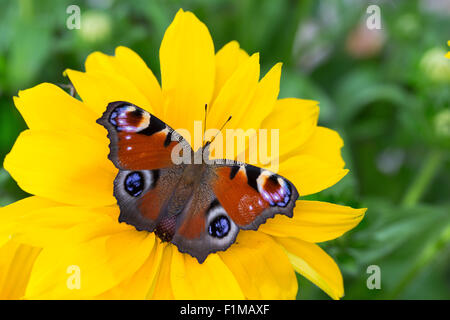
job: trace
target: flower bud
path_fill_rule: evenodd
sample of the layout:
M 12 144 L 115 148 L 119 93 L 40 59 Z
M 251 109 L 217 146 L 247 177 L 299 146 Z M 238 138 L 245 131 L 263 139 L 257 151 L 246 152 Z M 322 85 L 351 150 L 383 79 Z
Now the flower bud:
M 79 31 L 81 37 L 84 41 L 92 43 L 101 41 L 109 37 L 111 30 L 111 19 L 107 14 L 100 12 L 93 11 L 89 11 L 81 15 L 81 27 Z
M 424 54 L 420 62 L 420 67 L 422 71 L 428 78 L 434 82 L 443 83 L 450 81 L 450 61 L 445 57 L 446 53 L 444 49 L 440 48 L 431 48 Z

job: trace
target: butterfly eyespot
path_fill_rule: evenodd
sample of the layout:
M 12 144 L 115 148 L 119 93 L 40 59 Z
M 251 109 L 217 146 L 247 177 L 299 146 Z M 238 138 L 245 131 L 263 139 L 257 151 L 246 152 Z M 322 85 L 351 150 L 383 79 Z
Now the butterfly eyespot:
M 141 172 L 131 172 L 131 173 L 127 175 L 124 182 L 127 193 L 132 196 L 135 197 L 139 196 L 143 191 L 144 189 L 144 178 Z
M 131 105 L 125 104 L 115 108 L 111 113 L 109 117 L 109 123 L 113 125 L 117 131 L 129 132 L 133 133 L 142 131 L 148 128 L 150 121 L 150 115 L 141 109 Z
M 223 238 L 224 237 L 229 233 L 230 229 L 230 223 L 229 219 L 225 216 L 218 216 L 211 222 L 208 228 L 208 232 L 211 236 L 219 238 Z

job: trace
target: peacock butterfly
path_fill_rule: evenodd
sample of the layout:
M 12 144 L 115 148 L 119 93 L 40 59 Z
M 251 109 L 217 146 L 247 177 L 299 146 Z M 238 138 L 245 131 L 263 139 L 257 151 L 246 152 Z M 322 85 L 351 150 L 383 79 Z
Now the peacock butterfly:
M 153 232 L 163 241 L 170 242 L 177 246 L 180 252 L 187 253 L 198 259 L 201 264 L 210 253 L 225 250 L 235 242 L 239 230 L 255 230 L 268 219 L 280 214 L 292 217 L 298 193 L 294 185 L 285 178 L 267 170 L 248 164 L 231 160 L 213 161 L 205 161 L 198 165 L 194 161 L 175 164 L 172 157 L 172 152 L 177 152 L 181 155 L 193 159 L 200 155 L 204 160 L 209 158 L 210 140 L 194 153 L 188 142 L 179 134 L 161 120 L 142 109 L 128 102 L 119 101 L 110 103 L 102 117 L 96 121 L 107 129 L 110 142 L 110 151 L 109 158 L 119 170 L 114 182 L 114 194 L 120 208 L 119 221 L 132 225 L 138 230 Z

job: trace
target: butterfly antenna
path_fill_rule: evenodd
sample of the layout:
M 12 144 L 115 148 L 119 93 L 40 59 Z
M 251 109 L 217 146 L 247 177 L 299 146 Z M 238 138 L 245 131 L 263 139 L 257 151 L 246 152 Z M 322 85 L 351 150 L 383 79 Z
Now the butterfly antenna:
M 221 133 L 221 132 L 225 126 L 232 118 L 232 116 L 229 116 L 229 117 L 225 122 L 217 133 L 212 139 L 212 140 L 207 142 L 205 146 L 205 147 L 210 144 L 212 143 L 219 133 Z

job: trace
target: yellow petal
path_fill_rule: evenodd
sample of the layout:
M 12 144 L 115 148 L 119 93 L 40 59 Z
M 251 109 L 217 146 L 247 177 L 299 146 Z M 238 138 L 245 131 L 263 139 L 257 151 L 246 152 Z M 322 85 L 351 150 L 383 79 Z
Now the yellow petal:
M 238 111 L 230 111 L 234 108 L 224 108 L 225 112 L 229 113 L 233 113 L 233 119 L 231 120 L 230 129 L 237 129 L 237 139 L 234 141 L 235 145 L 234 153 L 227 154 L 227 142 L 231 141 L 225 132 L 224 136 L 222 154 L 213 152 L 211 158 L 215 159 L 220 158 L 226 158 L 237 159 L 241 161 L 255 165 L 261 165 L 264 163 L 259 163 L 257 155 L 259 150 L 258 139 L 263 139 L 258 130 L 261 126 L 261 122 L 271 113 L 276 103 L 280 87 L 281 63 L 277 63 L 256 86 L 255 92 L 248 103 L 248 106 Z M 267 140 L 270 149 L 271 137 L 271 132 L 267 133 Z M 215 116 L 216 109 L 213 109 L 208 119 L 208 124 L 210 117 Z M 217 143 L 213 143 L 213 149 L 220 148 Z M 247 102 L 237 102 L 236 105 L 241 106 Z M 245 92 L 241 97 L 246 97 Z M 237 72 L 232 76 L 234 77 L 238 74 Z M 245 72 L 243 76 L 248 76 Z M 243 82 L 239 79 L 238 83 Z M 225 102 L 223 106 L 228 105 Z M 243 63 L 241 67 L 246 65 Z M 238 115 L 235 118 L 234 114 Z
M 98 206 L 115 204 L 116 200 L 113 196 L 113 181 L 117 171 L 107 157 L 108 151 L 108 144 L 105 136 L 103 141 L 61 132 L 29 130 L 22 132 L 9 155 L 5 158 L 4 167 L 18 183 L 21 188 L 27 192 L 59 202 L 68 204 L 92 206 Z
M 334 185 L 339 181 L 347 174 L 348 170 L 334 167 L 322 160 L 310 155 L 301 155 L 289 159 L 280 164 L 279 174 L 290 180 L 296 187 L 299 192 L 300 196 L 303 196 L 316 193 Z
M 317 127 L 310 139 L 298 150 L 293 151 L 291 155 L 284 157 L 288 159 L 281 162 L 278 173 L 291 181 L 297 188 L 301 196 L 307 195 L 319 192 L 337 183 L 349 171 L 343 168 L 345 164 L 341 156 L 340 150 L 343 144 L 342 140 L 335 131 L 321 127 Z
M 65 71 L 70 79 L 84 103 L 94 111 L 98 118 L 101 116 L 110 102 L 119 101 L 124 101 L 132 103 L 152 113 L 154 113 L 149 101 L 135 86 L 130 80 L 122 77 L 116 77 L 110 73 L 100 72 L 102 71 L 85 73 L 69 69 Z
M 331 165 L 336 166 L 334 167 L 344 168 L 345 164 L 341 154 L 341 149 L 344 144 L 342 139 L 337 132 L 331 129 L 318 126 L 308 141 L 299 150 L 295 150 L 291 155 L 299 154 L 304 155 L 302 154 L 312 155 L 315 157 L 325 161 Z
M 208 111 L 207 124 L 207 129 L 220 129 L 225 122 L 230 116 L 232 117 L 226 128 L 235 129 L 244 129 L 237 126 L 245 116 L 245 111 L 249 108 L 249 104 L 255 92 L 258 85 L 259 75 L 259 55 L 255 54 L 240 65 L 233 75 L 228 80 L 225 84 L 211 107 Z M 230 141 L 232 144 L 235 139 L 234 136 L 227 136 L 232 130 L 225 130 L 223 136 L 223 140 L 216 139 L 213 144 L 212 148 L 216 149 L 222 147 L 222 155 L 218 154 L 217 158 L 235 159 L 241 152 L 245 151 L 246 144 L 234 143 L 234 150 L 227 145 Z
M 33 247 L 13 241 L 9 241 L 4 245 L 0 247 L 0 299 L 14 299 L 14 300 L 23 298 L 29 279 L 32 268 L 36 259 L 40 252 L 40 248 Z
M 258 84 L 255 92 L 243 117 L 237 121 L 235 126 L 238 128 L 247 129 L 252 128 L 257 129 L 262 128 L 262 121 L 274 110 L 279 92 L 280 84 L 281 70 L 282 64 L 278 63 L 271 68 Z
M 285 252 L 271 237 L 267 236 L 260 232 L 248 231 L 241 231 L 235 244 L 230 248 L 224 252 L 218 252 L 221 258 L 234 275 L 247 299 L 294 299 L 297 292 L 297 282 L 294 270 Z
M 259 54 L 254 54 L 239 66 L 237 69 L 224 85 L 208 112 L 207 124 L 208 128 L 220 129 L 229 116 L 233 116 L 229 123 L 228 128 L 235 128 L 236 125 L 244 115 L 246 109 L 247 109 L 257 87 L 259 78 Z
M 297 201 L 293 218 L 289 218 L 278 214 L 274 219 L 270 219 L 264 224 L 260 226 L 259 230 L 268 234 L 281 237 L 292 237 L 311 242 L 322 242 L 334 239 L 355 227 L 363 219 L 366 209 L 354 209 L 350 207 L 337 205 L 318 201 Z
M 194 258 L 187 254 L 180 253 L 175 247 L 173 251 L 170 276 L 173 293 L 176 299 L 216 299 L 218 300 L 241 299 L 245 298 L 236 279 L 230 270 L 217 254 L 210 254 L 206 260 L 201 264 Z
M 235 153 L 233 154 L 233 158 L 248 163 L 259 166 L 263 166 L 265 162 L 258 158 L 257 154 L 263 152 L 260 148 L 262 143 L 267 144 L 267 156 L 270 157 L 272 139 L 270 129 L 265 136 L 267 140 L 262 140 L 263 136 L 258 129 L 266 130 L 266 128 L 261 128 L 261 124 L 266 117 L 272 112 L 277 102 L 277 98 L 279 93 L 279 84 L 281 73 L 281 63 L 278 63 L 269 71 L 257 85 L 255 92 L 243 114 L 233 123 L 234 129 L 242 129 L 245 136 L 245 142 L 241 148 L 236 141 Z M 224 146 L 226 147 L 227 139 L 226 134 Z M 226 156 L 226 148 L 222 153 Z M 212 158 L 218 158 L 215 154 Z M 230 158 L 228 155 L 224 158 Z
M 29 212 L 29 211 L 58 205 L 58 203 L 48 199 L 42 198 L 35 196 L 32 196 L 19 200 L 9 205 L 0 208 L 0 221 L 2 222 L 6 219 L 14 217 L 14 216 Z
M 15 226 L 18 219 L 20 219 L 26 214 L 33 210 L 36 210 L 58 206 L 61 205 L 56 202 L 35 196 L 32 196 L 27 198 L 17 201 L 7 206 L 0 208 L 0 247 L 11 239 L 16 230 Z
M 159 300 L 171 300 L 175 299 L 172 289 L 171 284 L 170 278 L 172 258 L 172 251 L 177 249 L 173 245 L 164 243 L 159 243 L 159 245 L 163 250 L 160 267 L 159 268 L 158 273 L 152 287 L 147 294 L 147 298 Z
M 75 132 L 79 134 L 95 137 L 99 137 L 104 134 L 100 126 L 95 124 L 97 117 L 95 113 L 78 100 L 72 97 L 62 89 L 52 84 L 44 83 L 23 91 L 19 91 L 18 97 L 14 97 L 14 103 L 30 129 L 39 130 L 51 130 L 69 132 Z
M 215 99 L 220 91 L 223 87 L 226 82 L 233 74 L 240 65 L 249 58 L 248 54 L 240 48 L 238 41 L 231 41 L 224 46 L 216 53 L 215 60 L 216 71 L 215 76 L 215 84 L 214 89 L 213 100 Z
M 272 111 L 263 121 L 261 125 L 261 129 L 274 130 L 279 130 L 279 154 L 272 155 L 273 158 L 277 156 L 280 158 L 292 151 L 298 149 L 309 139 L 316 129 L 319 113 L 318 103 L 316 101 L 291 98 L 277 100 Z M 272 141 L 268 138 L 268 150 L 271 150 L 272 146 Z
M 155 243 L 152 252 L 138 271 L 131 275 L 131 277 L 125 280 L 117 286 L 96 297 L 96 299 L 127 299 L 140 300 L 148 298 L 149 292 L 153 292 L 152 286 L 156 281 L 156 277 L 161 270 L 162 257 L 165 245 L 162 245 L 159 239 L 155 238 Z
M 331 257 L 317 245 L 297 239 L 289 238 L 275 238 L 279 243 L 285 247 L 291 262 L 296 271 L 315 284 L 329 295 L 333 299 L 340 299 L 344 294 L 343 279 L 340 271 L 337 265 Z
M 53 207 L 33 210 L 13 220 L 13 239 L 20 242 L 39 247 L 50 247 L 59 246 L 61 242 L 67 245 L 79 243 L 91 238 L 110 235 L 126 231 L 131 231 L 135 230 L 133 226 L 118 221 L 119 211 L 118 206 L 93 209 L 67 206 L 57 206 Z
M 183 128 L 189 130 L 193 137 L 194 120 L 203 121 L 205 104 L 209 104 L 213 95 L 215 70 L 214 45 L 207 27 L 190 12 L 184 12 L 180 9 L 171 24 L 166 31 L 160 47 L 160 62 L 165 115 L 162 119 L 175 129 Z
M 89 55 L 85 64 L 87 74 L 96 72 L 109 73 L 115 77 L 121 77 L 130 81 L 147 99 L 149 101 L 155 115 L 162 115 L 162 108 L 163 106 L 161 89 L 157 79 L 140 56 L 130 49 L 125 47 L 120 46 L 116 48 L 114 57 L 99 52 L 95 52 Z
M 130 230 L 107 236 L 97 237 L 78 244 L 62 244 L 58 246 L 45 248 L 41 252 L 34 265 L 26 292 L 25 297 L 31 299 L 85 299 L 94 297 L 114 287 L 135 273 L 143 264 L 151 252 L 155 241 L 154 233 L 141 232 Z

